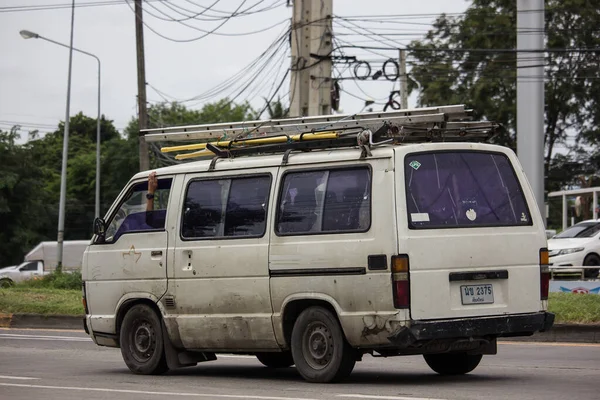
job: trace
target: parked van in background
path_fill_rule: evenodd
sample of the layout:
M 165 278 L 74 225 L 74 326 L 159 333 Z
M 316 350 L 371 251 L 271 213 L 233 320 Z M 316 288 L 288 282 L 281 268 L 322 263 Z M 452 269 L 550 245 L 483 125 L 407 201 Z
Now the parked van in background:
M 206 138 L 213 134 L 245 132 L 270 134 L 259 138 L 178 147 L 180 151 L 212 152 L 214 158 L 159 169 L 153 211 L 140 211 L 146 198 L 148 171 L 135 175 L 122 191 L 104 219 L 96 219 L 94 240 L 84 255 L 83 269 L 86 330 L 98 345 L 120 347 L 125 363 L 134 373 L 151 374 L 215 359 L 218 353 L 253 354 L 268 368 L 295 366 L 308 382 L 331 382 L 346 378 L 363 355 L 395 356 L 421 354 L 432 369 L 441 374 L 465 374 L 476 368 L 484 355 L 497 353 L 497 337 L 526 336 L 552 327 L 554 315 L 546 312 L 549 274 L 544 223 L 518 159 L 509 148 L 466 141 L 483 139 L 494 132 L 496 124 L 467 122 L 462 105 L 384 113 L 374 113 L 178 128 L 149 131 L 148 139 Z

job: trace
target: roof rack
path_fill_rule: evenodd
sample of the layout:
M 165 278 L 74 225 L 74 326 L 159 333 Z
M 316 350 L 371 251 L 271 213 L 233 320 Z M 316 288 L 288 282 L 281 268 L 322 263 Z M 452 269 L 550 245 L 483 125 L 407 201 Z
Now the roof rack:
M 391 112 L 373 112 L 345 115 L 335 115 L 291 118 L 272 120 L 211 124 L 173 127 L 143 130 L 146 140 L 150 142 L 168 141 L 173 142 L 193 141 L 197 143 L 163 147 L 161 152 L 193 152 L 177 154 L 176 159 L 180 160 L 205 156 L 232 157 L 243 155 L 286 152 L 285 162 L 290 151 L 348 147 L 361 147 L 363 157 L 370 155 L 370 148 L 378 145 L 442 141 L 486 141 L 495 135 L 501 125 L 489 121 L 475 122 L 470 119 L 471 110 L 465 109 L 464 105 L 446 106 L 400 110 Z

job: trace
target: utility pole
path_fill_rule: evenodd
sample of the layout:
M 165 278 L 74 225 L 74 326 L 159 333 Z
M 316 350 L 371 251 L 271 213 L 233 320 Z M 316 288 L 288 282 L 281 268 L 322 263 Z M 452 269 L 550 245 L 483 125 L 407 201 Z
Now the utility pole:
M 140 171 L 144 171 L 149 169 L 149 159 L 148 146 L 142 133 L 141 130 L 148 128 L 148 120 L 147 107 L 146 90 L 145 67 L 143 28 L 143 21 L 142 0 L 135 0 L 135 10 L 136 26 L 135 24 L 136 38 L 137 68 L 138 76 L 138 126 L 140 131 L 139 136 L 139 159 Z
M 310 20 L 312 0 L 293 0 L 293 9 L 291 39 L 291 67 L 290 90 L 290 117 L 308 116 L 308 108 L 309 69 L 307 67 L 310 63 L 310 44 L 308 38 L 310 38 L 310 29 L 309 20 Z
M 331 58 L 333 49 L 332 38 L 333 40 L 332 13 L 332 0 L 312 0 L 311 12 L 312 14 L 309 28 L 311 33 L 309 37 L 310 51 L 313 55 L 309 61 L 312 66 L 309 70 L 310 74 L 309 99 L 309 115 L 311 116 L 331 114 L 332 64 Z
M 332 0 L 294 0 L 293 5 L 293 16 L 292 21 L 291 46 L 290 116 L 331 115 L 331 92 L 332 82 L 331 77 L 332 63 L 331 59 L 332 47 Z
M 401 109 L 408 109 L 408 84 L 406 70 L 406 50 L 400 49 L 399 52 L 399 67 L 398 72 L 400 84 Z
M 544 0 L 517 0 L 517 153 L 526 175 L 533 190 L 540 212 L 545 214 L 544 187 L 544 53 L 539 51 L 544 49 Z M 544 223 L 546 219 L 544 214 Z

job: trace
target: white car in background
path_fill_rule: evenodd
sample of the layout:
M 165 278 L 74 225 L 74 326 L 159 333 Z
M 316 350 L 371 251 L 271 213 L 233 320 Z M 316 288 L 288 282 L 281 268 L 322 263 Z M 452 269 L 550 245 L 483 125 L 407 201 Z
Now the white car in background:
M 585 273 L 585 277 L 590 278 L 594 278 L 598 277 L 600 267 L 600 219 L 598 220 L 587 220 L 574 225 L 548 240 L 548 244 L 550 264 L 556 266 L 571 266 L 575 267 L 584 266 L 598 266 L 599 269 L 586 269 Z

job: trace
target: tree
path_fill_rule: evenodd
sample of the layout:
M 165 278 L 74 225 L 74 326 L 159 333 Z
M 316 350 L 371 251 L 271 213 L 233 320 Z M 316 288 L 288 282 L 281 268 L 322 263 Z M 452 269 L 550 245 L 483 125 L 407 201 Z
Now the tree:
M 67 185 L 65 219 L 65 240 L 91 238 L 95 206 L 97 120 L 79 113 L 70 118 L 69 147 L 67 169 Z M 36 153 L 38 162 L 46 171 L 45 190 L 48 194 L 47 211 L 44 226 L 37 230 L 41 236 L 55 241 L 58 222 L 64 122 L 60 122 L 56 131 L 28 143 L 28 150 Z M 129 154 L 121 154 L 120 150 L 126 142 L 119 134 L 111 121 L 102 116 L 101 121 L 101 214 L 112 204 L 115 195 L 124 183 L 123 176 L 127 179 L 138 169 L 129 169 L 121 167 L 117 172 L 106 163 L 114 163 L 115 156 L 129 158 Z M 117 150 L 118 154 L 108 153 L 109 150 Z M 108 191 L 113 197 L 106 196 Z M 119 189 L 112 189 L 118 185 Z
M 47 208 L 49 196 L 45 187 L 45 182 L 51 174 L 38 162 L 38 154 L 35 149 L 28 145 L 20 145 L 16 143 L 20 136 L 17 127 L 8 132 L 0 131 L 0 193 L 0 218 L 2 222 L 2 228 L 0 232 L 0 267 L 22 262 L 25 254 L 44 237 L 41 232 L 47 220 Z
M 516 49 L 516 3 L 512 0 L 474 0 L 472 5 L 463 16 L 454 16 L 441 15 L 423 40 L 412 43 L 411 55 L 416 60 L 410 75 L 417 83 L 411 84 L 412 89 L 420 88 L 418 101 L 420 105 L 434 105 L 454 103 L 465 103 L 476 111 L 477 116 L 495 120 L 508 127 L 507 135 L 500 138 L 501 143 L 514 147 L 516 116 L 516 53 L 487 51 L 451 51 L 459 49 Z M 595 74 L 600 57 L 596 52 L 549 52 L 545 58 L 547 77 L 545 86 L 546 112 L 546 163 L 552 159 L 556 144 L 565 144 L 568 132 L 574 132 L 577 137 L 588 136 L 598 132 L 600 120 L 598 107 L 600 96 L 594 88 L 600 89 Z M 546 5 L 546 48 L 596 48 L 600 46 L 600 33 L 596 28 L 600 22 L 600 15 L 592 2 L 581 0 L 549 0 Z
M 516 49 L 516 2 L 512 0 L 474 0 L 464 15 L 456 16 L 441 15 L 424 39 L 411 44 L 410 56 L 415 60 L 411 72 L 411 90 L 419 89 L 418 104 L 424 106 L 451 104 L 464 104 L 474 109 L 475 117 L 497 121 L 505 126 L 506 131 L 497 138 L 497 143 L 515 148 L 516 122 L 516 53 L 508 51 L 485 51 L 485 49 Z M 600 15 L 594 2 L 583 0 L 548 0 L 546 4 L 545 25 L 547 49 L 582 49 L 582 51 L 549 51 L 544 55 L 545 75 L 545 159 L 547 180 L 546 187 L 550 190 L 580 185 L 580 179 L 573 169 L 582 170 L 596 162 L 596 172 L 600 166 L 598 150 L 600 143 L 600 84 L 596 76 L 600 54 L 586 49 L 600 47 Z M 558 145 L 568 154 L 556 154 Z
M 282 100 L 278 97 L 277 101 L 270 102 L 266 99 L 264 100 L 268 103 L 266 105 L 269 119 L 281 119 L 289 117 L 289 108 L 286 108 L 281 101 Z
M 185 105 L 176 102 L 166 103 L 160 103 L 151 105 L 148 110 L 150 128 L 156 128 L 174 126 L 194 125 L 216 123 L 246 121 L 257 119 L 257 114 L 248 103 L 237 104 L 233 103 L 227 99 L 223 99 L 213 103 L 207 103 L 199 110 L 194 110 L 188 109 Z M 150 162 L 151 168 L 155 168 L 175 163 L 173 158 L 160 152 L 160 148 L 156 144 L 150 143 L 150 148 L 154 157 L 151 157 Z M 137 147 L 138 133 L 138 118 L 133 118 L 129 123 L 125 129 L 125 134 L 129 141 L 135 141 Z M 168 143 L 161 143 L 166 146 L 181 144 L 181 143 Z M 133 156 L 138 160 L 138 153 Z

